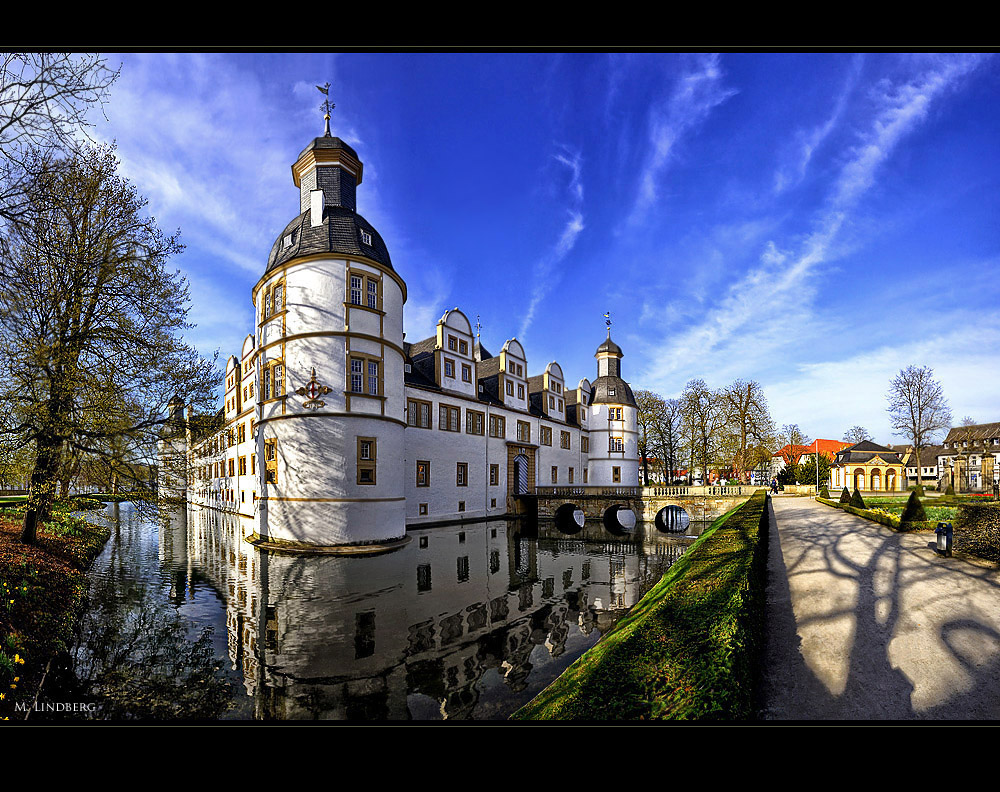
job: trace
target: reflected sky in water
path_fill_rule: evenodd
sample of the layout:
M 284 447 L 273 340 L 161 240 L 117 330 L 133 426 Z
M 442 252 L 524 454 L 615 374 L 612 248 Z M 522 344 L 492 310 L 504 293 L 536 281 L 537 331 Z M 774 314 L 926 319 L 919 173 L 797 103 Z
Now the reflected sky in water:
M 142 717 L 256 720 L 315 719 L 361 722 L 505 719 L 550 683 L 636 603 L 691 542 L 692 527 L 675 518 L 658 528 L 640 523 L 626 536 L 614 536 L 602 525 L 571 523 L 569 535 L 551 523 L 530 529 L 516 521 L 489 521 L 408 531 L 411 542 L 391 553 L 362 557 L 291 555 L 259 550 L 242 539 L 253 531 L 251 520 L 215 510 L 192 508 L 153 520 L 140 517 L 129 504 L 122 504 L 113 525 L 114 534 L 91 572 L 94 605 L 74 657 L 79 692 L 117 719 L 130 717 L 124 701 L 134 692 Z M 152 693 L 136 692 L 140 674 L 128 674 L 125 669 L 144 668 L 157 685 Z M 205 695 L 185 695 L 184 681 L 203 679 Z M 178 670 L 173 684 L 153 671 L 156 664 Z M 151 637 L 136 647 L 136 629 Z M 114 647 L 116 639 L 128 643 L 128 652 Z M 179 699 L 173 709 L 160 700 Z

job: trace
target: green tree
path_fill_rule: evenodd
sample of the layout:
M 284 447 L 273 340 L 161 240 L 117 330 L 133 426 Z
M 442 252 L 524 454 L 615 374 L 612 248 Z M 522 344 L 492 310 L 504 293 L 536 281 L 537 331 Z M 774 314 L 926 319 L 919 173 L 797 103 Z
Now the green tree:
M 166 237 L 144 211 L 145 203 L 134 186 L 118 175 L 118 164 L 113 147 L 89 148 L 48 168 L 38 160 L 38 178 L 28 186 L 25 210 L 19 223 L 9 225 L 0 242 L 0 333 L 7 400 L 15 417 L 13 430 L 32 443 L 36 449 L 22 540 L 33 543 L 36 521 L 48 518 L 59 473 L 68 448 L 90 455 L 107 456 L 111 441 L 124 438 L 154 461 L 156 432 L 165 420 L 165 406 L 173 394 L 198 407 L 210 405 L 218 376 L 214 360 L 208 362 L 183 341 L 188 297 L 186 283 L 180 273 L 166 271 L 166 261 L 182 249 L 176 235 Z
M 799 463 L 797 473 L 798 479 L 801 483 L 808 484 L 815 484 L 817 480 L 816 461 L 816 454 L 803 454 Z M 831 467 L 831 460 L 823 453 L 819 454 L 819 475 L 818 480 L 821 485 L 830 481 Z

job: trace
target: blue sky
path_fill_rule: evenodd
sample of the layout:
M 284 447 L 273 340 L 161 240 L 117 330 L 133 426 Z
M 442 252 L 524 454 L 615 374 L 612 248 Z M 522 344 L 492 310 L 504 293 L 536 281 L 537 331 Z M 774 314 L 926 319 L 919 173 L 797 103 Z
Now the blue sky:
M 253 323 L 250 296 L 276 236 L 299 211 L 290 165 L 309 141 L 324 131 L 318 84 L 331 82 L 332 132 L 354 146 L 365 166 L 357 208 L 380 232 L 407 287 L 406 340 L 428 338 L 442 312 L 455 306 L 482 323 L 483 344 L 494 353 L 514 335 L 525 344 L 532 374 L 557 359 L 570 382 L 597 375 L 593 353 L 605 336 L 603 313 L 612 312 L 614 339 L 624 348 L 623 372 L 632 385 L 676 397 L 693 377 L 719 388 L 740 377 L 761 383 L 777 423 L 796 423 L 811 437 L 838 438 L 855 423 L 867 427 L 879 442 L 894 442 L 885 408 L 889 380 L 908 364 L 931 366 L 945 388 L 956 422 L 967 414 L 981 422 L 1000 420 L 1000 63 L 990 54 L 892 53 L 448 53 L 139 53 L 107 55 L 122 71 L 95 135 L 116 142 L 124 174 L 136 184 L 163 230 L 179 229 L 187 250 L 173 261 L 191 284 L 190 341 L 205 353 L 237 354 Z

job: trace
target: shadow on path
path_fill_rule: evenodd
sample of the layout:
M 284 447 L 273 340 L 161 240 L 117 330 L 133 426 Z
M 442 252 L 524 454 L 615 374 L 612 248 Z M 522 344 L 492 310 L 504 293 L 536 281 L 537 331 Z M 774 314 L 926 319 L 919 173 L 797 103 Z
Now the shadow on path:
M 1000 687 L 995 681 L 1000 666 L 1000 575 L 995 569 L 937 556 L 928 546 L 927 535 L 903 534 L 805 499 L 779 502 L 780 527 L 773 502 L 768 502 L 770 526 L 765 652 L 760 705 L 761 720 L 853 720 L 1000 719 Z

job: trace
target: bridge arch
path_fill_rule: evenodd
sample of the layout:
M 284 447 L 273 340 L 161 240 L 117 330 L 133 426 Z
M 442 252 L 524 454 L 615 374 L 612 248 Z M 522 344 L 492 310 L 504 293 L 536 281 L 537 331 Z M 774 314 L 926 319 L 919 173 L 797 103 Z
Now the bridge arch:
M 556 510 L 554 517 L 556 528 L 561 532 L 567 534 L 576 534 L 583 528 L 585 521 L 585 515 L 582 509 L 576 503 L 565 503 Z
M 663 507 L 655 514 L 654 523 L 657 529 L 662 532 L 676 533 L 685 532 L 690 522 L 690 516 L 682 506 L 672 504 Z
M 603 522 L 606 529 L 614 535 L 621 536 L 629 534 L 634 530 L 637 520 L 635 513 L 630 507 L 619 504 L 614 504 L 605 509 L 603 516 Z

